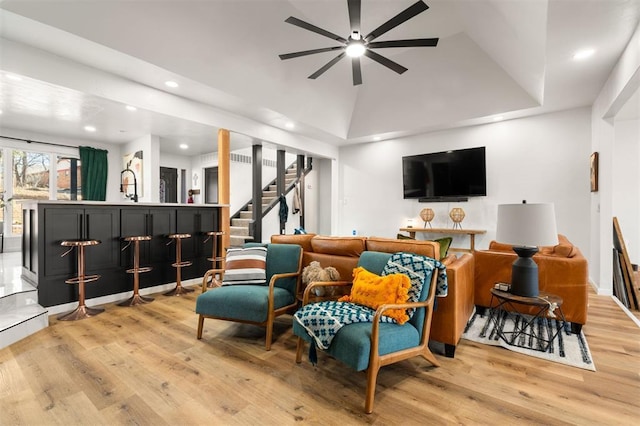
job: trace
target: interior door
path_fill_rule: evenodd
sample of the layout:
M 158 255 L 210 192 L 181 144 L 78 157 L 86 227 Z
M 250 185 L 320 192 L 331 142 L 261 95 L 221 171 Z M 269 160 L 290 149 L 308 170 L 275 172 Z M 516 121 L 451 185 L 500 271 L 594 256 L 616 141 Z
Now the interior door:
M 160 195 L 159 199 L 161 203 L 177 203 L 177 178 L 178 176 L 177 169 L 175 168 L 160 167 Z
M 205 199 L 205 204 L 217 204 L 218 200 L 218 167 L 212 167 L 210 168 L 205 168 L 204 173 L 205 183 L 204 181 Z

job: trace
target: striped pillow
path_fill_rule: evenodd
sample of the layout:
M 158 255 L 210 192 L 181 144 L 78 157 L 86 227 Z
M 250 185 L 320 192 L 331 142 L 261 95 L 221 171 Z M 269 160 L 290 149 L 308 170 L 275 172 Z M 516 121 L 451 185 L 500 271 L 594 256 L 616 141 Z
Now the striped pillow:
M 225 269 L 223 280 L 223 285 L 242 284 L 266 284 L 266 259 L 267 247 L 251 247 L 247 248 L 228 249 L 226 256 Z

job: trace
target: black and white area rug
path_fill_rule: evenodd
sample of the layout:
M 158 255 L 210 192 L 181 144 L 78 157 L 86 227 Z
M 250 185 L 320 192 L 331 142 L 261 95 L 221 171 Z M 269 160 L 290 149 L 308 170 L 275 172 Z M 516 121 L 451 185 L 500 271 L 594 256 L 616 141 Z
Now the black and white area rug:
M 577 334 L 571 333 L 570 323 L 550 318 L 537 318 L 511 345 L 498 336 L 498 327 L 510 341 L 516 326 L 523 330 L 523 319 L 525 325 L 532 317 L 525 315 L 504 315 L 497 321 L 491 317 L 491 312 L 488 308 L 483 315 L 474 312 L 467 324 L 465 331 L 462 338 L 479 343 L 503 347 L 509 350 L 539 358 L 592 371 L 596 371 L 587 342 L 583 333 Z M 543 349 L 548 345 L 537 338 L 532 338 L 531 333 L 548 341 L 550 336 L 555 336 L 544 351 L 540 350 L 541 344 Z

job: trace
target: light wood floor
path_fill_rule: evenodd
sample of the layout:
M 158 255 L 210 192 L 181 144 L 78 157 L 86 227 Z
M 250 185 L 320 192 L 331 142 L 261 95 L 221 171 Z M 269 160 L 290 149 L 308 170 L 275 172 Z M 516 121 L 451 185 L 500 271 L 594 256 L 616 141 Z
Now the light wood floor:
M 453 360 L 438 355 L 442 367 L 435 368 L 418 358 L 381 369 L 373 415 L 363 414 L 365 373 L 356 373 L 320 353 L 317 368 L 306 362 L 294 364 L 295 339 L 291 332 L 289 316 L 282 317 L 276 329 L 276 340 L 270 353 L 263 349 L 263 329 L 207 319 L 203 340 L 195 339 L 197 319 L 193 311 L 196 293 L 183 297 L 157 296 L 152 304 L 130 308 L 107 305 L 107 311 L 97 317 L 75 322 L 58 322 L 52 316 L 51 327 L 0 351 L 0 425 L 94 425 L 139 424 L 144 425 L 279 424 L 491 424 L 637 424 L 640 419 L 640 330 L 609 297 L 590 296 L 589 322 L 584 329 L 598 372 L 592 372 L 536 359 L 501 349 L 462 341 Z
M 636 271 L 634 274 L 635 285 L 638 286 L 640 286 L 640 271 Z M 636 310 L 631 310 L 632 314 L 634 314 L 636 318 L 640 319 L 640 311 Z

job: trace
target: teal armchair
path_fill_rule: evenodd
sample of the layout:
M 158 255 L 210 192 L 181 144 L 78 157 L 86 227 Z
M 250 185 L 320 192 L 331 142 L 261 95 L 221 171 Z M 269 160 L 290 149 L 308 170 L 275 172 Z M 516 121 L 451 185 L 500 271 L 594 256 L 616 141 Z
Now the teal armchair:
M 367 384 L 365 400 L 365 413 L 372 413 L 378 370 L 386 365 L 417 356 L 421 356 L 435 366 L 440 365 L 428 347 L 429 335 L 437 284 L 438 270 L 434 267 L 429 275 L 425 274 L 421 292 L 414 298 L 418 301 L 401 304 L 386 304 L 378 307 L 371 321 L 350 323 L 341 327 L 325 351 L 331 356 L 357 371 L 367 371 Z M 317 341 L 301 323 L 299 316 L 304 309 L 308 312 L 313 309 L 320 310 L 320 306 L 335 309 L 338 305 L 327 302 L 315 303 L 307 306 L 309 300 L 314 299 L 312 289 L 318 286 L 350 286 L 352 282 L 319 282 L 308 285 L 304 292 L 303 307 L 295 316 L 293 327 L 294 334 L 298 336 L 296 362 L 301 363 L 305 341 L 315 346 Z M 358 265 L 377 275 L 381 275 L 392 254 L 372 251 L 362 252 Z M 415 309 L 412 317 L 404 324 L 380 321 L 383 313 L 389 309 L 410 309 Z M 310 358 L 314 358 L 315 348 L 310 348 Z M 444 267 L 438 262 L 433 260 L 435 266 Z M 322 322 L 314 318 L 313 323 Z
M 266 258 L 266 280 L 263 284 L 229 285 L 208 289 L 209 278 L 216 273 L 221 274 L 221 279 L 224 279 L 224 270 L 209 270 L 203 280 L 202 293 L 196 298 L 196 312 L 199 316 L 198 323 L 197 338 L 202 339 L 203 327 L 205 318 L 217 319 L 243 323 L 253 324 L 266 327 L 266 339 L 265 344 L 266 350 L 270 350 L 272 340 L 274 319 L 280 315 L 294 312 L 298 305 L 297 296 L 302 258 L 302 250 L 300 246 L 289 244 L 268 244 Z

